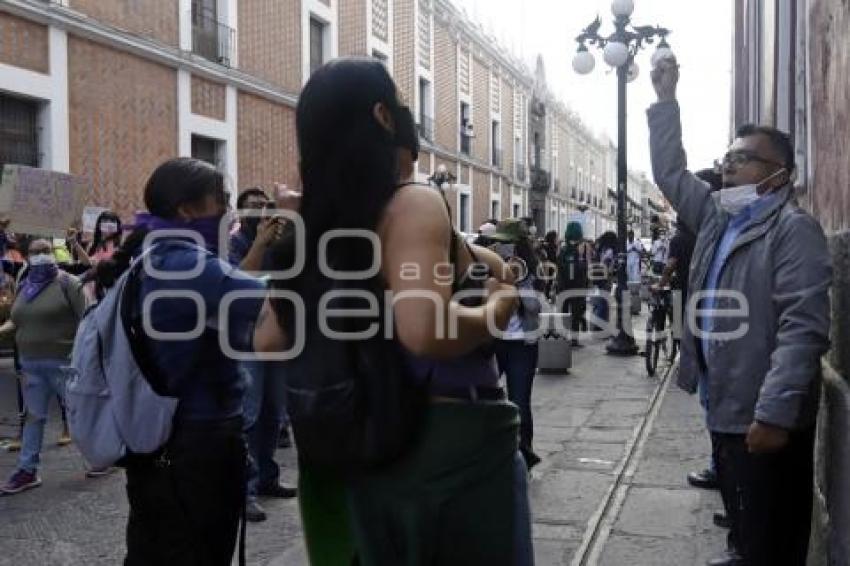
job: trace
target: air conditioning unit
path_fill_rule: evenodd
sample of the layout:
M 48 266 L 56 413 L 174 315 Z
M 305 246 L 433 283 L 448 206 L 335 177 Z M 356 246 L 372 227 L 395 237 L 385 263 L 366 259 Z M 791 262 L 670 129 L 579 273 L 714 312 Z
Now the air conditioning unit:
M 467 137 L 471 138 L 475 137 L 473 124 L 469 123 L 461 124 L 461 134 Z

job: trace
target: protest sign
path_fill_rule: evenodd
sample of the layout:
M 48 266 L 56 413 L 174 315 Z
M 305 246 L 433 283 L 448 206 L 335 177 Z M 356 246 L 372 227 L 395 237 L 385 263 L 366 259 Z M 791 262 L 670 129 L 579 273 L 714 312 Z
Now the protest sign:
M 82 216 L 82 224 L 81 229 L 83 233 L 93 233 L 96 226 L 96 222 L 101 213 L 109 211 L 109 209 L 104 207 L 86 206 L 83 211 Z
M 10 230 L 17 233 L 59 237 L 63 236 L 68 228 L 80 221 L 86 197 L 90 192 L 90 184 L 87 179 L 73 175 L 19 165 L 6 165 L 4 167 L 0 189 L 0 215 L 7 217 L 11 220 Z

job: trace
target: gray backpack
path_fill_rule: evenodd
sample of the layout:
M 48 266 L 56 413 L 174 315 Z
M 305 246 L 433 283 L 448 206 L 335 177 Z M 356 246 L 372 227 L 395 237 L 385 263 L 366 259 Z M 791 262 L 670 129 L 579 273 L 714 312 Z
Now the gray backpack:
M 153 454 L 167 442 L 171 434 L 173 418 L 178 405 L 178 399 L 157 394 L 141 369 L 133 352 L 122 316 L 123 298 L 130 278 L 138 278 L 144 255 L 150 252 L 149 248 L 128 269 L 95 307 L 89 310 L 80 322 L 72 351 L 71 365 L 66 370 L 68 377 L 66 388 L 66 410 L 71 435 L 83 456 L 95 469 L 113 465 L 128 453 Z

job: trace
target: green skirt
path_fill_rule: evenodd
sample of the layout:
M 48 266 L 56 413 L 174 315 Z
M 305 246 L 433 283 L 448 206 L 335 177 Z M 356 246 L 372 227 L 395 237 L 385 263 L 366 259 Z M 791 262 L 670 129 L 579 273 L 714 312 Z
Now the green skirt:
M 519 416 L 516 406 L 506 401 L 474 403 L 433 402 L 429 408 L 422 437 L 414 451 L 389 469 L 351 481 L 349 489 L 352 532 L 360 562 L 363 566 L 485 565 L 494 566 L 514 564 L 515 458 L 518 447 Z

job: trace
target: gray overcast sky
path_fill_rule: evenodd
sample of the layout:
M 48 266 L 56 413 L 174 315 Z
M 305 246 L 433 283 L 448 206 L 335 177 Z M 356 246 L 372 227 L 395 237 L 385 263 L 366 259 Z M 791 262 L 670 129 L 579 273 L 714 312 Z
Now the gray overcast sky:
M 610 0 L 451 0 L 532 67 L 537 53 L 543 54 L 548 83 L 554 92 L 578 113 L 593 131 L 604 132 L 616 142 L 616 76 L 604 62 L 600 51 L 593 51 L 597 65 L 590 75 L 580 76 L 573 71 L 571 64 L 576 45 L 574 37 L 599 14 L 603 22 L 600 33 L 607 34 L 613 31 Z M 722 155 L 728 143 L 730 115 L 732 11 L 732 0 L 636 0 L 632 21 L 638 25 L 660 25 L 672 30 L 668 40 L 677 56 L 681 67 L 681 79 L 678 95 L 682 107 L 684 141 L 690 168 L 695 169 L 710 166 L 713 160 Z M 645 110 L 655 97 L 649 77 L 650 61 L 654 44 L 637 56 L 641 75 L 628 86 L 628 147 L 630 168 L 650 172 L 650 165 Z

